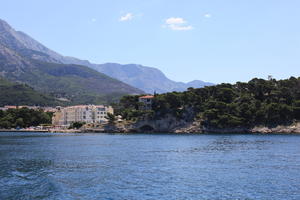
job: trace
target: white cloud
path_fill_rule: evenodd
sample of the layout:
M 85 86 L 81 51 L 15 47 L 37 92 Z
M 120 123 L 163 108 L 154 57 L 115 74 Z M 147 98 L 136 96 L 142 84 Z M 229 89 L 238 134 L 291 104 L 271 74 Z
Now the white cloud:
M 166 21 L 166 24 L 172 25 L 173 24 L 184 24 L 187 22 L 182 18 L 170 17 L 172 18 L 168 18 Z
M 165 27 L 167 27 L 171 29 L 172 30 L 181 31 L 188 30 L 192 30 L 193 28 L 193 26 L 189 25 L 188 24 L 183 18 L 177 17 L 172 17 L 165 20 L 164 28 Z
M 98 20 L 94 18 L 93 19 L 92 17 L 91 22 L 96 22 Z
M 168 26 L 170 29 L 175 30 L 181 31 L 182 30 L 192 30 L 193 28 L 191 25 L 185 26 L 172 24 Z
M 205 16 L 203 17 L 207 18 L 211 18 L 213 16 L 209 13 L 207 13 L 203 15 Z
M 119 21 L 128 21 L 133 19 L 133 14 L 131 13 L 127 13 L 127 14 L 120 17 Z

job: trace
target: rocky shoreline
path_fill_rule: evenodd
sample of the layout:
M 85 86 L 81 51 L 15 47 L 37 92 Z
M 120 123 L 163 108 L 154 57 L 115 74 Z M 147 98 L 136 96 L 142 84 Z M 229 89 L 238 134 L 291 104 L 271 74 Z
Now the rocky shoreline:
M 80 129 L 55 129 L 37 130 L 19 129 L 21 130 L 13 129 L 0 129 L 0 132 L 40 132 L 47 133 L 45 132 L 58 133 L 129 133 L 162 133 L 185 134 L 300 134 L 300 122 L 292 124 L 293 125 L 270 127 L 260 126 L 252 128 L 226 128 L 222 129 L 214 128 L 209 128 L 201 127 L 200 122 L 192 122 L 190 123 L 179 121 L 175 123 L 170 123 L 171 121 L 165 120 L 147 121 L 131 122 L 127 122 L 108 124 L 96 128 L 94 127 L 84 127 Z
M 88 132 L 111 133 L 163 133 L 186 134 L 199 134 L 218 133 L 229 134 L 231 133 L 236 134 L 240 133 L 251 134 L 269 134 L 273 133 L 282 134 L 300 134 L 300 122 L 292 124 L 293 125 L 271 127 L 259 126 L 251 128 L 240 127 L 238 128 L 225 128 L 223 129 L 202 127 L 200 122 L 190 122 L 178 121 L 174 122 L 173 119 L 162 119 L 164 120 L 146 121 L 141 121 L 129 123 L 128 122 L 124 123 L 117 123 L 105 125 L 100 128 L 89 128 L 81 129 L 82 132 Z

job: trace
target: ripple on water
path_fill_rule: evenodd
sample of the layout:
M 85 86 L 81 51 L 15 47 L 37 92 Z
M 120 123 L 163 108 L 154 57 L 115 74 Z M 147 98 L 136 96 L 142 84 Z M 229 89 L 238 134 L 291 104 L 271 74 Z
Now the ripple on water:
M 279 135 L 275 136 L 249 135 L 145 135 L 112 135 L 98 134 L 76 135 L 25 135 L 20 134 L 16 136 L 10 134 L 0 136 L 0 199 L 124 199 L 231 199 L 300 199 L 300 150 L 299 145 L 300 137 Z

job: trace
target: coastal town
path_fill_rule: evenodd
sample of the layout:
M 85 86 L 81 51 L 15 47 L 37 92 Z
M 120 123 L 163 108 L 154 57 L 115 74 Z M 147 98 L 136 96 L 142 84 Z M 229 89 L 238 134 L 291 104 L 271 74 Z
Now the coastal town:
M 114 121 L 121 123 L 123 120 L 121 115 L 114 116 L 114 110 L 112 106 L 104 105 L 78 105 L 62 107 L 63 106 L 49 107 L 35 106 L 19 105 L 21 106 L 13 105 L 7 105 L 0 108 L 1 111 L 5 111 L 17 109 L 26 109 L 44 112 L 47 113 L 51 113 L 52 117 L 52 124 L 41 124 L 37 126 L 23 127 L 10 128 L 10 130 L 4 129 L 2 131 L 26 131 L 49 132 L 79 132 L 77 129 L 84 125 L 84 128 L 89 128 L 90 131 L 92 127 L 93 128 L 98 128 L 108 124 L 110 121 L 110 116 L 114 117 Z M 147 95 L 138 97 L 139 106 L 139 110 L 146 111 L 152 109 L 153 95 Z M 80 124 L 80 126 L 74 127 L 73 124 Z
M 178 105 L 178 97 L 170 92 L 162 100 L 159 95 L 134 95 L 124 96 L 119 103 L 113 106 L 109 105 L 80 105 L 48 107 L 32 106 L 16 106 L 8 105 L 0 108 L 2 112 L 15 112 L 12 110 L 19 110 L 19 112 L 25 112 L 34 111 L 48 116 L 48 120 L 42 120 L 37 123 L 30 123 L 36 125 L 24 125 L 22 118 L 16 118 L 15 122 L 10 126 L 5 123 L 5 121 L 0 124 L 0 131 L 8 132 L 39 132 L 84 133 L 94 132 L 105 133 L 123 133 L 146 132 L 190 133 L 235 133 L 239 132 L 246 133 L 300 133 L 300 124 L 296 121 L 289 124 L 279 124 L 275 126 L 257 125 L 250 127 L 242 125 L 222 128 L 210 126 L 204 126 L 203 119 L 197 117 L 189 121 L 190 112 L 187 108 L 186 112 L 182 112 L 183 107 L 178 108 L 177 116 L 172 115 L 173 110 L 169 107 L 167 111 L 166 106 L 170 106 L 170 101 L 174 105 Z M 35 119 L 39 118 L 39 115 L 29 117 Z
M 0 108 L 0 110 L 5 111 L 12 109 L 21 109 L 26 108 L 32 110 L 45 112 L 52 113 L 52 124 L 41 124 L 37 126 L 11 128 L 10 131 L 26 131 L 49 132 L 68 132 L 75 131 L 71 124 L 78 123 L 90 125 L 100 124 L 104 124 L 108 123 L 108 114 L 114 114 L 112 106 L 96 105 L 79 105 L 63 107 L 59 106 L 55 107 L 50 107 L 28 106 L 9 106 L 5 106 Z

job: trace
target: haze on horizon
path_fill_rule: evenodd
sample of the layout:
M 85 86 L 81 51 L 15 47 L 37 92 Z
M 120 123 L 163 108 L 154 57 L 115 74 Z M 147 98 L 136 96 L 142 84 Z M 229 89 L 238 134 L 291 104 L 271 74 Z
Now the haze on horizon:
M 67 1 L 49 0 L 42 1 L 36 0 L 19 1 L 15 0 L 3 0 L 0 9 L 0 18 L 6 21 L 16 29 L 26 33 L 53 50 L 64 55 L 88 60 L 94 63 L 114 62 L 123 64 L 132 63 L 155 67 L 161 70 L 171 79 L 185 82 L 197 79 L 217 83 L 226 82 L 247 81 L 255 77 L 264 78 L 270 75 L 277 79 L 287 78 L 291 76 L 300 76 L 300 28 L 299 24 L 300 16 L 300 1 L 294 0 L 264 0 L 241 1 L 235 0 L 192 0 L 188 1 L 154 0 L 145 1 L 135 0 L 117 0 L 113 2 L 106 0 Z

